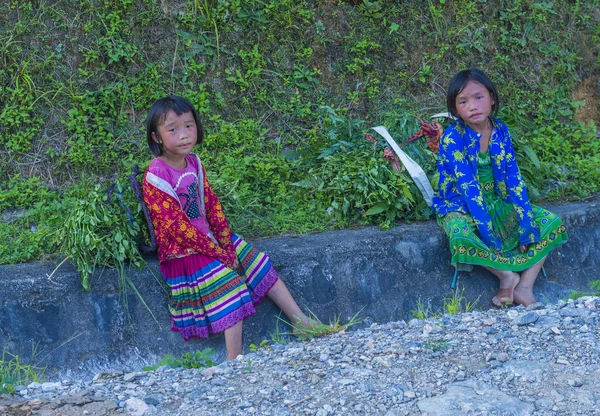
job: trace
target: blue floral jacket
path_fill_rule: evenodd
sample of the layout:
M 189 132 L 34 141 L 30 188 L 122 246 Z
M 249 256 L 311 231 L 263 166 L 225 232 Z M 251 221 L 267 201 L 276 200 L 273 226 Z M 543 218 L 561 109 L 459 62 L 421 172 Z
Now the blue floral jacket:
M 442 138 L 437 163 L 439 175 L 439 185 L 433 197 L 433 209 L 440 218 L 448 213 L 458 211 L 472 216 L 478 228 L 482 241 L 497 253 L 503 249 L 500 239 L 494 232 L 491 219 L 486 209 L 482 191 L 478 178 L 477 156 L 481 135 L 460 121 L 457 121 L 446 129 Z M 512 143 L 507 127 L 500 120 L 492 119 L 493 127 L 489 148 L 493 172 L 495 193 L 505 201 L 513 204 L 520 223 L 520 244 L 525 245 L 540 241 L 540 231 L 533 221 L 533 215 L 526 188 L 518 168 Z

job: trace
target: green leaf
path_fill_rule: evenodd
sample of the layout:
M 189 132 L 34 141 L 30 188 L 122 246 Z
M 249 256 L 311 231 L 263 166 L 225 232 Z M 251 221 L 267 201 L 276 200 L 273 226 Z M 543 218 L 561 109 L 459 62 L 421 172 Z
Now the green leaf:
M 535 167 L 539 169 L 540 167 L 540 161 L 535 152 L 530 146 L 524 146 L 520 149 L 529 157 L 529 160 L 533 163 Z
M 370 208 L 365 214 L 365 215 L 369 216 L 378 214 L 383 212 L 387 210 L 389 206 L 388 203 L 384 202 L 379 202 Z

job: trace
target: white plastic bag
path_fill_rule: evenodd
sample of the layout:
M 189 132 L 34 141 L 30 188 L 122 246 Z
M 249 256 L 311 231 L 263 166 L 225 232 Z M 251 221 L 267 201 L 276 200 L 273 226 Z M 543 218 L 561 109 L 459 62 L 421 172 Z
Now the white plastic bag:
M 399 146 L 390 135 L 386 127 L 382 126 L 374 127 L 372 129 L 382 136 L 389 144 L 392 149 L 396 154 L 405 167 L 422 194 L 424 199 L 428 206 L 432 207 L 433 190 L 429 181 L 423 169 L 411 158 L 403 151 L 401 150 Z

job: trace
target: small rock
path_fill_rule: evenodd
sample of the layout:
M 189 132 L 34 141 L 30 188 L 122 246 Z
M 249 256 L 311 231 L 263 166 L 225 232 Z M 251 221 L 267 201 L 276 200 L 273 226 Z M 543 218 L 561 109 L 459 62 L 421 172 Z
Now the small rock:
M 42 391 L 47 392 L 51 392 L 56 390 L 62 386 L 61 383 L 56 383 L 46 382 L 41 385 L 41 387 Z
M 125 382 L 129 382 L 135 379 L 137 375 L 138 374 L 131 372 L 133 373 L 128 373 L 123 376 L 124 383 Z
M 518 326 L 523 326 L 528 325 L 534 323 L 539 319 L 539 315 L 537 313 L 533 312 L 529 312 L 525 314 L 519 319 Z
M 205 369 L 201 371 L 202 376 L 207 377 L 211 377 L 216 374 L 220 374 L 224 372 L 223 368 L 215 366 L 216 367 L 210 367 Z
M 574 379 L 572 379 L 568 380 L 568 382 L 569 386 L 574 387 L 580 387 L 584 384 L 582 380 L 578 378 Z
M 338 380 L 338 383 L 342 385 L 351 385 L 356 383 L 356 380 L 344 378 L 345 379 L 342 379 Z
M 152 413 L 151 408 L 146 402 L 140 399 L 136 398 L 131 398 L 125 401 L 125 408 L 128 413 L 134 416 L 145 416 Z
M 544 309 L 544 304 L 540 302 L 535 302 L 527 307 L 526 310 L 531 311 L 539 310 Z
M 508 353 L 502 352 L 498 354 L 497 359 L 498 361 L 503 362 L 503 363 L 508 361 L 509 359 L 509 355 L 507 354 Z
M 519 314 L 516 310 L 512 309 L 508 311 L 506 313 L 509 319 L 513 320 L 517 318 L 518 318 Z

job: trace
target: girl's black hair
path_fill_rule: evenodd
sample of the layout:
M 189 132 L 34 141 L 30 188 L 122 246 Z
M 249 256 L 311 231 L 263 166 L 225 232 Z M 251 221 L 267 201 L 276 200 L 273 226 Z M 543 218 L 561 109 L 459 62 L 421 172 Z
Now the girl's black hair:
M 148 112 L 146 123 L 146 127 L 147 139 L 149 147 L 154 156 L 161 156 L 163 152 L 162 146 L 153 139 L 152 134 L 154 133 L 159 136 L 158 128 L 165 120 L 169 111 L 173 111 L 176 115 L 180 116 L 185 113 L 191 112 L 194 118 L 197 128 L 197 143 L 202 144 L 204 136 L 203 128 L 196 110 L 192 104 L 186 99 L 182 97 L 171 95 L 158 100 L 152 104 Z
M 456 106 L 456 98 L 470 81 L 476 82 L 483 85 L 488 91 L 494 102 L 491 111 L 491 116 L 495 118 L 500 107 L 497 90 L 494 84 L 483 71 L 475 68 L 468 69 L 459 72 L 452 78 L 447 94 L 447 108 L 453 117 L 460 119 Z

